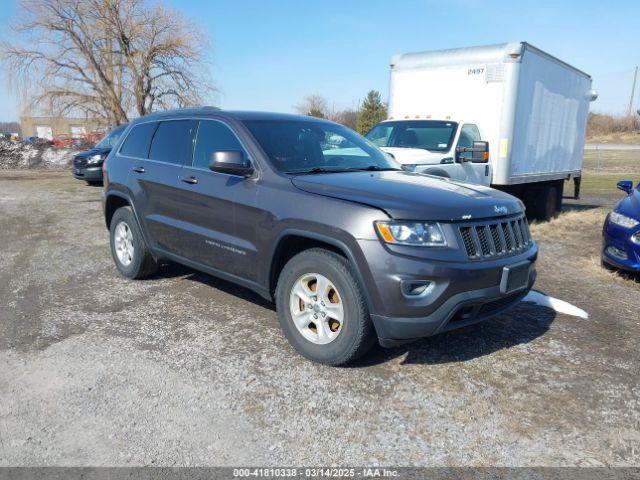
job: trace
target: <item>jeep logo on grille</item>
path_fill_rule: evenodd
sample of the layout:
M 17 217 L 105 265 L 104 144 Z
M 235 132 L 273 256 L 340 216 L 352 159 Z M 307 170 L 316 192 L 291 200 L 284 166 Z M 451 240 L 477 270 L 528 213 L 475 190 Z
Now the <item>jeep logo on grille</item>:
M 494 210 L 496 214 L 506 214 L 508 213 L 508 209 L 506 206 L 502 206 L 494 205 Z

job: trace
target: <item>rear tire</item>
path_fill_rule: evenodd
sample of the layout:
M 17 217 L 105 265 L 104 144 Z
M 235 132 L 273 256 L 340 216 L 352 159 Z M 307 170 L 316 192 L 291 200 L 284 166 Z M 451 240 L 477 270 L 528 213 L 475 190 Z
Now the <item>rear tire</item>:
M 539 189 L 536 201 L 536 219 L 543 221 L 548 221 L 557 216 L 558 214 L 558 192 L 556 188 L 552 186 L 544 186 Z
M 139 228 L 131 207 L 127 206 L 120 208 L 113 214 L 110 225 L 110 241 L 112 257 L 117 268 L 121 274 L 130 279 L 141 279 L 149 276 L 156 272 L 158 268 L 158 264 L 149 251 L 146 245 Z
M 299 354 L 313 361 L 334 366 L 344 365 L 355 360 L 365 354 L 374 344 L 375 336 L 364 296 L 347 260 L 334 252 L 320 248 L 314 248 L 299 253 L 286 263 L 279 277 L 276 290 L 276 303 L 279 321 L 286 338 Z M 330 309 L 326 310 L 319 304 L 330 299 Z M 340 314 L 332 313 L 339 308 Z M 321 334 L 324 328 L 327 335 Z

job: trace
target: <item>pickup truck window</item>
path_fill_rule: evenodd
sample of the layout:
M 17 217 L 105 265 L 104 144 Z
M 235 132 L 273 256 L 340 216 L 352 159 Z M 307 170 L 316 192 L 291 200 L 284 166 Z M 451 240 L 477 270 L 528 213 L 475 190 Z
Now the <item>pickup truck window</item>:
M 366 134 L 366 138 L 379 147 L 415 148 L 441 152 L 449 151 L 455 135 L 457 123 L 452 122 L 425 120 L 409 120 L 405 121 L 400 121 L 384 122 L 376 126 Z
M 284 173 L 321 173 L 367 169 L 376 170 L 398 170 L 399 165 L 358 134 L 342 126 L 324 122 L 304 121 L 251 120 L 244 123 L 268 156 L 275 168 Z
M 193 164 L 195 168 L 209 169 L 210 162 L 212 153 L 216 151 L 240 151 L 246 154 L 238 139 L 229 127 L 218 121 L 201 121 L 198 128 L 194 153 Z

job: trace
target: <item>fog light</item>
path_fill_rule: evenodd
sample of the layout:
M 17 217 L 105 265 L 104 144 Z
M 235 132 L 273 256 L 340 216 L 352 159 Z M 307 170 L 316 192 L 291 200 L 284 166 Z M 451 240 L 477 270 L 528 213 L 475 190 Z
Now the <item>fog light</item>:
M 433 291 L 434 286 L 435 288 L 435 283 L 430 281 L 401 281 L 401 289 L 404 296 L 408 298 L 419 298 L 424 297 Z
M 610 246 L 606 248 L 606 252 L 610 255 L 619 259 L 626 260 L 628 259 L 627 253 L 624 251 L 612 246 Z

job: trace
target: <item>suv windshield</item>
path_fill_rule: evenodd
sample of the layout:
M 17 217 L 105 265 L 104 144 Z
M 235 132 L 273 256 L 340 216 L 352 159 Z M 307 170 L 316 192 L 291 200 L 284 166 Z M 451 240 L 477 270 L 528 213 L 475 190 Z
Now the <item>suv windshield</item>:
M 313 173 L 342 172 L 356 170 L 400 170 L 400 165 L 358 134 L 343 126 L 319 121 L 307 121 L 249 120 L 244 122 L 270 159 L 275 168 L 284 173 Z
M 95 148 L 113 148 L 122 134 L 126 127 L 126 125 L 122 125 L 115 128 L 109 132 L 106 136 L 102 138 L 102 140 L 95 145 Z
M 407 121 L 396 121 L 384 122 L 376 126 L 366 134 L 366 138 L 379 147 L 388 147 L 411 148 L 423 149 L 431 151 L 444 152 L 449 151 L 455 135 L 457 123 L 453 122 L 422 120 L 409 120 Z

